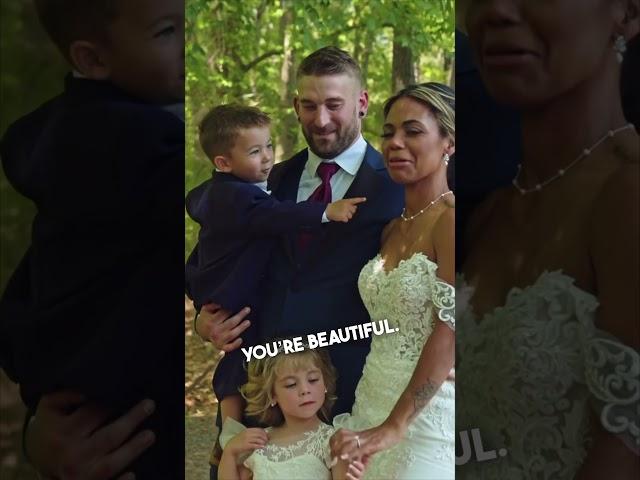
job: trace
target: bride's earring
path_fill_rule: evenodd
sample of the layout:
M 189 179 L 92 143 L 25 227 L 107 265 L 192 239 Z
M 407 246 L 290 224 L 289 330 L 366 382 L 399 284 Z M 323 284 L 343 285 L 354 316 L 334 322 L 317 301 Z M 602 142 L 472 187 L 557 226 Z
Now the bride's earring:
M 618 35 L 615 41 L 612 49 L 616 52 L 616 56 L 618 63 L 622 63 L 624 58 L 624 54 L 626 51 L 626 41 L 623 35 Z
M 446 152 L 443 156 L 443 161 L 447 167 L 450 159 L 450 157 Z

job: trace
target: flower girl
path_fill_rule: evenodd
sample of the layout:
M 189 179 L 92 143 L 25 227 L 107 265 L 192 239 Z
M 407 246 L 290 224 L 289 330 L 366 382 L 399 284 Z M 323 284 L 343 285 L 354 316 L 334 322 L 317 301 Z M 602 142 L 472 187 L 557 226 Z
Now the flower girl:
M 364 471 L 364 465 L 356 460 L 350 464 L 344 461 L 332 462 L 328 440 L 335 431 L 329 424 L 331 408 L 336 398 L 334 394 L 336 374 L 328 354 L 324 351 L 307 349 L 301 352 L 250 361 L 248 365 L 248 382 L 240 390 L 247 403 L 245 414 L 261 424 L 269 425 L 267 429 L 245 427 L 231 418 L 226 419 L 221 435 L 221 443 L 224 449 L 219 469 L 219 479 L 224 480 L 249 479 L 253 474 L 253 480 L 307 479 L 319 480 L 359 479 Z

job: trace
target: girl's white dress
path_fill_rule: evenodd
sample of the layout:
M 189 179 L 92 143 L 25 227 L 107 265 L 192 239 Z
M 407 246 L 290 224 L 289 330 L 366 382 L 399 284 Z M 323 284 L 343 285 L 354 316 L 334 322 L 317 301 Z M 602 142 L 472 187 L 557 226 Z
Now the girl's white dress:
M 397 329 L 396 333 L 374 336 L 361 379 L 356 390 L 356 400 L 351 414 L 338 415 L 334 420 L 334 426 L 359 431 L 380 425 L 388 416 L 406 387 L 415 369 L 423 348 L 437 321 L 444 321 L 455 330 L 454 309 L 454 288 L 438 279 L 436 275 L 437 265 L 422 253 L 416 253 L 411 258 L 401 261 L 396 268 L 388 272 L 384 271 L 384 259 L 379 255 L 366 264 L 359 277 L 359 291 L 372 321 L 388 320 L 391 329 Z M 391 449 L 377 453 L 372 457 L 365 473 L 365 479 L 391 480 L 396 479 L 445 480 L 455 478 L 455 384 L 447 380 L 427 405 L 412 422 L 404 439 Z
M 321 423 L 315 430 L 305 433 L 302 438 L 288 445 L 280 445 L 268 443 L 265 448 L 253 451 L 242 463 L 253 472 L 253 480 L 331 480 L 332 476 L 329 466 L 331 462 L 329 440 L 335 431 L 331 426 Z M 247 427 L 229 417 L 225 422 L 220 438 L 223 449 L 231 438 Z M 272 428 L 266 428 L 268 434 Z

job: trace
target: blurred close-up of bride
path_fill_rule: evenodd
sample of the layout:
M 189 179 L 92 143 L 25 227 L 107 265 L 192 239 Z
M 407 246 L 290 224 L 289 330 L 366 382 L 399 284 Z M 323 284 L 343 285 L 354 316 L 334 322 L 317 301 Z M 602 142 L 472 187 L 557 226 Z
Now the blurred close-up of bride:
M 521 159 L 512 184 L 494 191 L 476 208 L 467 227 L 465 244 L 466 258 L 457 287 L 457 375 L 456 430 L 479 428 L 485 448 L 504 449 L 505 457 L 489 462 L 468 462 L 457 469 L 458 478 L 553 479 L 602 479 L 616 472 L 616 478 L 637 478 L 640 446 L 639 413 L 640 390 L 639 253 L 639 136 L 630 119 L 625 118 L 620 92 L 620 74 L 629 41 L 638 35 L 640 6 L 638 0 L 552 0 L 541 2 L 509 0 L 470 0 L 460 25 L 464 25 L 482 82 L 492 99 L 517 111 L 521 122 Z

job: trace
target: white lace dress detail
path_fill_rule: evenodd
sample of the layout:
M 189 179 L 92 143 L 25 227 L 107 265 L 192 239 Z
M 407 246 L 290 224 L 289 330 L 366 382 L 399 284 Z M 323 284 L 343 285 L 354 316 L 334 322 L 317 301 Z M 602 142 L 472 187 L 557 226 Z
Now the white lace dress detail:
M 394 333 L 373 337 L 361 379 L 356 390 L 356 399 L 351 416 L 346 414 L 335 417 L 333 426 L 361 430 L 379 425 L 386 419 L 409 382 L 423 348 L 438 318 L 455 328 L 453 287 L 443 288 L 436 276 L 437 265 L 420 252 L 403 261 L 388 274 L 384 269 L 384 260 L 379 255 L 364 266 L 359 278 L 360 294 L 373 322 L 386 319 Z M 365 479 L 454 479 L 455 457 L 454 437 L 455 433 L 455 385 L 447 381 L 412 423 L 404 440 L 394 447 L 373 456 L 365 473 Z
M 483 462 L 469 461 L 457 469 L 457 477 L 467 479 L 548 479 L 573 478 L 584 461 L 590 442 L 590 412 L 598 414 L 605 429 L 620 436 L 631 449 L 638 451 L 639 442 L 638 427 L 640 392 L 639 380 L 640 364 L 638 353 L 606 333 L 595 329 L 595 316 L 598 303 L 594 296 L 575 287 L 573 279 L 559 272 L 544 272 L 533 285 L 524 289 L 514 288 L 508 294 L 505 305 L 484 316 L 478 323 L 471 309 L 458 299 L 458 320 L 463 324 L 457 335 L 457 374 L 466 380 L 458 385 L 457 427 L 459 431 L 479 428 L 484 450 L 506 449 L 506 456 Z M 468 292 L 460 297 L 470 298 L 469 287 L 457 285 L 458 292 Z
M 305 433 L 302 438 L 286 446 L 269 443 L 262 449 L 253 451 L 243 462 L 246 467 L 253 472 L 253 480 L 331 480 L 332 476 L 329 466 L 331 462 L 329 440 L 335 431 L 332 426 L 321 423 L 315 430 Z M 225 432 L 227 425 L 226 421 L 221 436 L 221 443 L 225 446 L 230 437 L 237 433 L 246 427 L 235 428 L 238 424 L 227 430 L 233 430 L 233 432 Z M 265 432 L 269 433 L 272 429 L 267 427 Z

